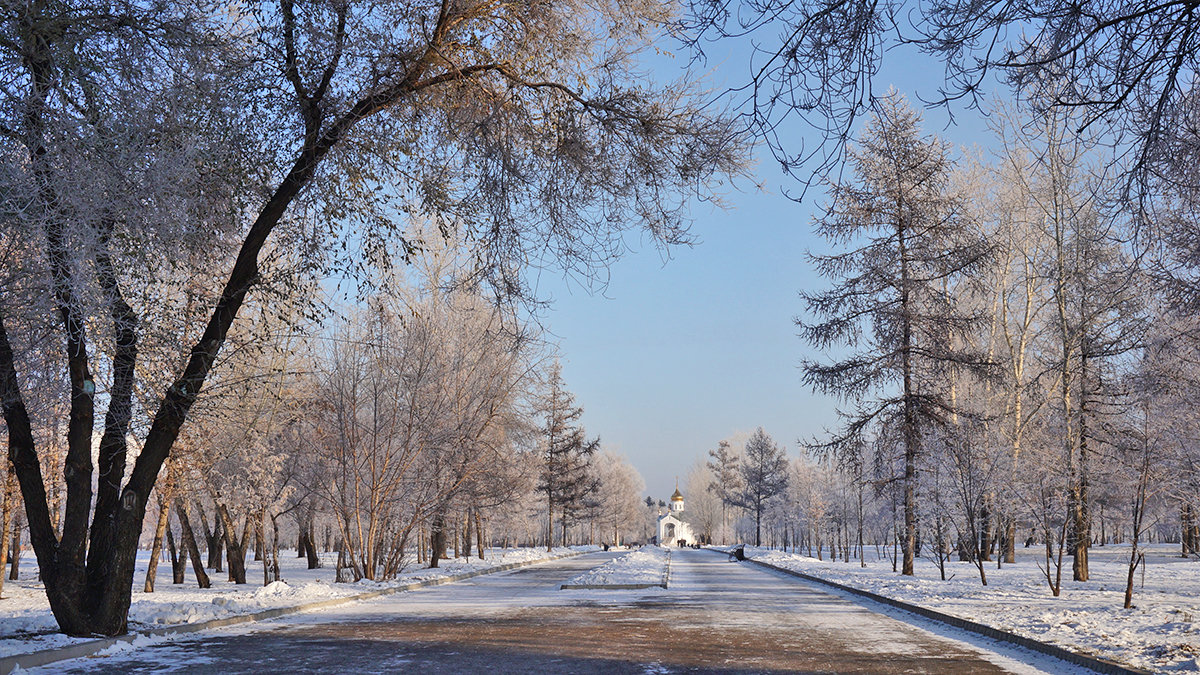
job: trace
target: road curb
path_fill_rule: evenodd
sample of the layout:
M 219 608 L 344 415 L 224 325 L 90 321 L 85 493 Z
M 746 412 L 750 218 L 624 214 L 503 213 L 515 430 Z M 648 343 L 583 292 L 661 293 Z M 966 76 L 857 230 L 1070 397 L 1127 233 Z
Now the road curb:
M 300 605 L 276 608 L 189 624 L 182 624 L 140 631 L 121 636 L 99 639 L 58 648 L 31 652 L 0 658 L 0 675 L 7 675 L 17 668 L 25 669 L 44 666 L 61 661 L 90 656 L 121 643 L 132 643 L 139 638 L 179 635 L 271 619 L 287 615 L 315 609 L 321 609 L 427 587 L 448 584 L 484 575 L 497 573 L 521 567 L 579 556 L 586 552 L 574 552 L 567 554 L 534 560 L 515 562 L 445 577 L 434 578 L 343 597 L 307 603 Z
M 747 562 L 775 571 L 827 586 L 859 596 L 942 623 L 996 640 L 1012 644 L 1080 666 L 1096 672 L 1108 675 L 1150 675 L 1150 671 L 1135 668 L 1097 657 L 1086 655 L 1055 645 L 1043 642 L 907 602 L 901 601 L 871 592 L 756 560 L 747 559 Z M 725 555 L 730 553 L 717 549 L 707 549 Z

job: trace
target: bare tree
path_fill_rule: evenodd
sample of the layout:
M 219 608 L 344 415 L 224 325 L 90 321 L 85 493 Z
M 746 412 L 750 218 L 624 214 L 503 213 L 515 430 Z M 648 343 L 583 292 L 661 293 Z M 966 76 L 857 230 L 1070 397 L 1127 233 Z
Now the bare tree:
M 714 493 L 706 488 L 715 482 L 713 475 L 704 459 L 698 459 L 689 469 L 684 478 L 684 492 L 687 498 L 686 519 L 696 526 L 692 529 L 700 538 L 700 542 L 708 544 L 717 543 L 718 539 L 724 544 L 726 524 L 725 519 L 727 504 Z
M 932 104 L 945 105 L 961 100 L 974 107 L 986 96 L 995 77 L 1012 86 L 1017 94 L 1039 106 L 1040 111 L 1077 109 L 1081 127 L 1102 127 L 1136 187 L 1148 176 L 1169 176 L 1171 140 L 1178 128 L 1177 110 L 1193 94 L 1191 76 L 1200 66 L 1200 18 L 1190 0 L 1171 0 L 1150 4 L 1129 0 L 1102 0 L 1067 6 L 1053 0 L 984 2 L 980 3 L 934 0 L 914 7 L 896 0 L 783 0 L 776 2 L 735 3 L 728 0 L 690 0 L 691 15 L 680 22 L 685 42 L 701 50 L 708 41 L 749 41 L 751 56 L 745 83 L 733 93 L 741 95 L 747 120 L 790 172 L 807 161 L 818 176 L 839 162 L 857 121 L 873 110 L 879 99 L 874 82 L 887 60 L 911 58 L 918 50 L 945 64 L 944 84 L 926 97 Z M 795 134 L 782 132 L 792 123 L 808 124 L 820 134 L 815 146 L 794 146 Z M 1050 83 L 1064 80 L 1073 84 L 1065 89 Z
M 639 534 L 637 526 L 641 516 L 641 494 L 645 487 L 643 478 L 623 455 L 604 450 L 598 453 L 592 462 L 598 483 L 597 489 L 598 517 L 604 529 L 604 539 L 614 546 L 618 546 Z

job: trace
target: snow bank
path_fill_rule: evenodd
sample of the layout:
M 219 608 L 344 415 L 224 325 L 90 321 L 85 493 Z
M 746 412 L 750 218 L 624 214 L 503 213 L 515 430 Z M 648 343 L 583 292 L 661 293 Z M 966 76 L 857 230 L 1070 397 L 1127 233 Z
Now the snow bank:
M 603 587 L 618 588 L 666 586 L 670 557 L 670 550 L 659 546 L 645 546 L 637 550 L 603 564 L 573 578 L 561 585 L 562 589 Z
M 1060 598 L 1052 596 L 1033 553 L 1020 551 L 1016 562 L 996 570 L 995 561 L 987 564 L 988 587 L 981 585 L 977 569 L 971 563 L 947 562 L 947 581 L 942 581 L 934 562 L 919 559 L 914 577 L 905 577 L 893 572 L 888 559 L 872 561 L 869 549 L 866 569 L 855 559 L 849 563 L 821 561 L 803 555 L 747 546 L 747 556 L 770 564 L 928 608 L 1077 651 L 1155 671 L 1200 671 L 1200 561 L 1179 559 L 1177 546 L 1155 546 L 1147 553 L 1148 569 L 1136 577 L 1133 609 L 1122 609 L 1129 546 L 1093 547 L 1089 556 L 1091 581 L 1071 582 L 1070 561 L 1066 561 Z
M 334 583 L 336 553 L 322 555 L 321 569 L 307 570 L 305 559 L 287 555 L 280 555 L 283 580 L 264 586 L 254 585 L 262 580 L 261 566 L 247 561 L 249 584 L 239 585 L 227 581 L 224 573 L 210 573 L 214 587 L 199 590 L 189 567 L 186 584 L 172 585 L 169 562 L 160 563 L 155 594 L 141 593 L 148 562 L 148 552 L 140 551 L 129 617 L 130 631 L 196 623 L 266 610 L 346 597 L 432 579 L 442 578 L 514 563 L 529 562 L 579 552 L 598 550 L 597 546 L 558 547 L 549 552 L 542 548 L 488 549 L 485 560 L 470 558 L 443 560 L 438 569 L 413 568 L 402 572 L 397 579 L 383 582 Z M 68 637 L 60 633 L 49 609 L 42 584 L 36 580 L 36 561 L 29 555 L 22 560 L 20 581 L 5 581 L 0 607 L 0 657 L 60 647 L 90 639 Z

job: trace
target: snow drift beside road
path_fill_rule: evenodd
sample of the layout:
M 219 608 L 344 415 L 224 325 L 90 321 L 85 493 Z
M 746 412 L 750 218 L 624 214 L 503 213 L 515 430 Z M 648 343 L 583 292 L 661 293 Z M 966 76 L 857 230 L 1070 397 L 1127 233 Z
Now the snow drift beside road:
M 615 586 L 660 585 L 664 583 L 670 554 L 669 549 L 658 546 L 645 546 L 637 550 L 592 569 L 569 580 L 563 584 L 564 589 L 576 586 Z
M 893 572 L 889 560 L 868 561 L 866 569 L 853 559 L 850 563 L 822 561 L 802 555 L 746 546 L 747 556 L 773 565 L 925 607 L 1072 650 L 1156 671 L 1200 671 L 1200 561 L 1179 559 L 1177 545 L 1156 545 L 1148 551 L 1149 570 L 1144 575 L 1139 571 L 1132 610 L 1122 609 L 1128 546 L 1112 545 L 1089 550 L 1091 581 L 1071 582 L 1068 560 L 1061 595 L 1053 598 L 1032 553 L 1018 552 L 1017 562 L 996 570 L 994 562 L 988 564 L 988 586 L 983 587 L 973 563 L 947 563 L 947 581 L 942 581 L 932 561 L 918 561 L 915 577 L 905 577 Z

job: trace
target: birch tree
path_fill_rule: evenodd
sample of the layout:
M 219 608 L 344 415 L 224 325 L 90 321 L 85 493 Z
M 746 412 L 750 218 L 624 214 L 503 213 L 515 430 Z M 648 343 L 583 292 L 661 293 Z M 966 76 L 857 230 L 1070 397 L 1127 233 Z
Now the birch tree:
M 598 453 L 593 463 L 598 484 L 599 517 L 605 533 L 604 538 L 613 546 L 620 546 L 623 540 L 639 536 L 637 526 L 642 514 L 641 494 L 645 487 L 643 478 L 624 456 L 605 450 Z

